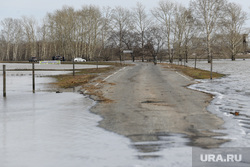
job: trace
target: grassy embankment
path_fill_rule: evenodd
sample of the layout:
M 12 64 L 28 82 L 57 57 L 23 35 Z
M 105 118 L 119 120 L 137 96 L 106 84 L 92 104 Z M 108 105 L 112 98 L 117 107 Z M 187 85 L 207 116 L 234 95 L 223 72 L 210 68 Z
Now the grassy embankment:
M 98 74 L 107 72 L 113 69 L 114 68 L 110 67 L 108 68 L 103 68 L 93 69 L 89 69 L 77 70 L 78 72 L 77 71 L 74 77 L 72 74 L 62 75 L 55 76 L 53 77 L 57 79 L 57 82 L 53 83 L 54 84 L 59 87 L 62 88 L 66 88 L 64 89 L 76 87 L 79 86 L 81 86 L 87 83 L 91 80 L 97 77 L 98 75 Z
M 183 66 L 172 64 L 163 64 L 164 66 L 164 68 L 172 68 L 182 73 L 195 79 L 210 79 L 210 71 L 203 70 L 195 68 Z M 220 78 L 226 75 L 223 74 L 221 74 L 219 73 L 213 72 L 212 75 L 213 73 L 213 78 Z
M 100 62 L 99 61 L 98 65 L 109 65 L 109 67 L 103 68 L 84 69 L 78 70 L 77 71 L 74 76 L 71 74 L 54 76 L 57 80 L 58 81 L 52 84 L 56 85 L 58 87 L 68 89 L 66 88 L 71 88 L 75 87 L 80 86 L 85 90 L 87 95 L 88 94 L 94 96 L 95 96 L 96 100 L 103 102 L 112 102 L 112 100 L 105 98 L 100 90 L 100 86 L 95 86 L 96 83 L 109 84 L 113 84 L 111 83 L 107 83 L 101 79 L 97 79 L 98 76 L 107 74 L 108 73 L 115 70 L 120 67 L 122 67 L 120 63 Z M 83 63 L 86 64 L 96 65 L 96 63 L 94 62 Z

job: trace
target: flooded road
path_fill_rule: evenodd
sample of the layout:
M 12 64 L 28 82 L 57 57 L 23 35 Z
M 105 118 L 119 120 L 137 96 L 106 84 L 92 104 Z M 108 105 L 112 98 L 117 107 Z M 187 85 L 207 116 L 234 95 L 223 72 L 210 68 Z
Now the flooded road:
M 41 77 L 52 72 L 41 73 L 37 73 L 36 82 L 36 93 L 32 94 L 32 85 L 30 72 L 19 72 L 16 74 L 13 72 L 7 72 L 7 98 L 0 97 L 0 167 L 43 167 L 80 167 L 84 166 L 93 167 L 142 167 L 191 166 L 191 147 L 185 146 L 188 141 L 184 136 L 178 135 L 167 136 L 161 135 L 158 136 L 160 141 L 156 142 L 142 142 L 132 143 L 129 139 L 98 127 L 98 122 L 102 119 L 101 117 L 89 112 L 90 107 L 96 104 L 95 102 L 84 96 L 76 92 L 64 92 L 58 94 L 51 90 L 49 83 L 55 81 L 51 78 Z M 2 80 L 0 80 L 0 88 L 2 88 Z M 151 149 L 159 147 L 156 150 Z M 54 73 L 59 74 L 62 72 Z
M 51 87 L 49 83 L 54 82 L 53 78 L 43 76 L 54 74 L 55 75 L 63 73 L 58 71 L 48 72 L 36 72 L 36 93 L 32 94 L 32 77 L 30 72 L 21 72 L 7 71 L 7 98 L 0 97 L 0 167 L 86 167 L 181 167 L 192 167 L 192 147 L 188 146 L 189 140 L 185 135 L 177 134 L 163 133 L 151 134 L 154 136 L 144 136 L 139 134 L 133 137 L 142 139 L 157 138 L 157 140 L 143 140 L 136 142 L 124 137 L 98 127 L 101 117 L 90 112 L 89 109 L 96 103 L 92 100 L 74 91 L 61 93 L 57 94 Z M 191 86 L 191 88 L 215 94 L 216 96 L 208 108 L 209 111 L 220 116 L 226 121 L 224 133 L 229 134 L 224 138 L 232 140 L 222 146 L 225 147 L 249 147 L 249 89 L 249 71 L 250 61 L 240 61 L 232 65 L 233 62 L 229 61 L 225 62 L 220 61 L 215 63 L 214 69 L 227 74 L 229 76 L 211 81 L 206 80 L 199 84 Z M 239 111 L 242 115 L 236 118 L 228 112 Z M 198 67 L 206 69 L 210 67 L 205 63 L 200 62 Z M 0 89 L 2 89 L 2 79 L 0 79 Z
M 55 75 L 63 73 L 58 71 L 48 72 L 36 72 L 36 93 L 32 94 L 32 77 L 30 72 L 21 72 L 7 71 L 7 98 L 0 97 L 0 167 L 7 167 L 94 167 L 188 167 L 192 167 L 192 147 L 188 146 L 189 140 L 185 135 L 177 134 L 163 133 L 151 134 L 154 136 L 144 136 L 139 134 L 131 137 L 144 139 L 157 138 L 157 140 L 143 140 L 136 142 L 124 137 L 98 127 L 101 117 L 90 112 L 89 109 L 96 103 L 92 100 L 74 91 L 56 94 L 49 83 L 54 82 L 53 78 L 43 76 L 54 74 Z M 227 134 L 226 138 L 233 140 L 222 147 L 245 147 L 249 146 L 249 130 L 248 126 L 249 104 L 249 71 L 250 61 L 240 62 L 236 62 L 237 66 L 232 66 L 231 62 L 215 62 L 215 69 L 230 75 L 224 78 L 211 81 L 207 80 L 195 85 L 191 86 L 192 88 L 211 93 L 217 95 L 209 107 L 209 111 L 222 117 L 226 122 L 225 126 Z M 236 119 L 227 112 L 239 111 L 246 116 L 241 116 Z M 200 62 L 199 68 L 210 68 L 205 63 Z M 2 89 L 2 79 L 0 79 L 0 89 Z

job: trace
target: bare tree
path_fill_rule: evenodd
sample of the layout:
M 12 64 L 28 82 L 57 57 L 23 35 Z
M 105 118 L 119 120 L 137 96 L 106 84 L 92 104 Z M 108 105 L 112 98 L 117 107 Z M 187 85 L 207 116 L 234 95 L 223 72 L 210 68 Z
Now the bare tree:
M 0 60 L 2 61 L 4 57 L 4 41 L 1 35 L 0 36 Z
M 110 59 L 110 55 L 107 54 L 105 50 L 110 50 L 109 47 L 108 39 L 109 39 L 111 31 L 111 19 L 112 11 L 110 7 L 104 7 L 102 10 L 102 16 L 101 20 L 100 33 L 101 43 L 100 50 L 98 54 L 98 57 L 101 57 L 101 53 L 103 58 L 103 59 L 107 60 Z
M 190 53 L 190 47 L 192 47 L 192 43 L 191 42 L 192 38 L 193 38 L 198 35 L 198 30 L 196 26 L 196 21 L 194 17 L 193 18 L 193 14 L 190 9 L 187 9 L 185 7 L 182 13 L 183 22 L 184 26 L 183 25 L 184 30 L 183 38 L 183 47 L 182 49 L 184 53 L 183 54 L 185 55 L 185 59 L 184 64 L 188 62 L 188 57 Z
M 247 13 L 243 11 L 241 6 L 235 3 L 228 3 L 225 8 L 226 16 L 223 21 L 224 25 L 224 30 L 223 28 L 227 40 L 226 41 L 227 47 L 230 51 L 231 58 L 234 62 L 235 59 L 235 56 L 240 52 L 242 52 L 243 48 L 243 40 L 242 27 L 247 19 Z
M 99 8 L 94 6 L 83 6 L 82 9 L 76 12 L 75 25 L 73 35 L 74 33 L 74 41 L 78 41 L 75 44 L 75 56 L 78 55 L 76 56 L 84 57 L 89 60 L 92 60 L 97 57 L 96 52 L 99 47 L 100 49 L 101 42 L 97 42 L 100 41 L 97 39 L 101 36 L 102 22 L 102 14 Z
M 89 58 L 88 55 L 88 43 L 87 38 L 88 40 L 88 35 L 90 32 L 91 31 L 89 27 L 90 27 L 88 20 L 89 15 L 88 8 L 87 6 L 83 6 L 81 10 L 77 11 L 76 16 L 77 18 L 75 22 L 76 26 L 76 32 L 78 36 L 77 45 L 77 52 L 79 57 L 83 57 L 87 59 Z
M 158 57 L 158 56 L 163 47 L 165 43 L 165 39 L 163 31 L 160 27 L 155 26 L 153 27 L 149 27 L 151 28 L 147 30 L 145 34 L 145 37 L 147 41 L 146 45 L 143 47 L 145 47 L 145 51 L 150 54 L 150 55 L 153 59 L 156 65 Z
M 175 9 L 176 4 L 169 1 L 160 1 L 157 8 L 153 9 L 152 12 L 153 16 L 158 20 L 165 30 L 167 45 L 169 60 L 172 64 L 173 61 L 172 46 L 172 26 L 171 26 L 173 23 L 175 11 L 176 7 Z
M 225 0 L 191 0 L 191 7 L 196 17 L 199 22 L 202 31 L 205 31 L 206 38 L 207 52 L 208 62 L 211 63 L 210 74 L 210 79 L 214 78 L 213 77 L 212 74 L 213 68 L 213 66 L 212 59 L 213 61 L 212 54 L 211 39 L 214 32 L 215 34 L 217 26 L 220 25 L 222 18 L 223 20 L 224 13 L 223 9 L 222 9 L 226 2 Z
M 29 57 L 35 56 L 34 57 L 38 56 L 36 54 L 36 48 L 37 50 L 36 44 L 37 40 L 36 39 L 37 36 L 36 35 L 37 23 L 35 19 L 31 17 L 30 18 L 28 17 L 22 17 L 22 23 L 24 30 L 24 32 L 27 43 L 26 46 L 27 44 L 26 50 L 25 57 L 26 61 Z
M 9 18 L 1 21 L 0 44 L 0 60 L 26 60 L 32 56 L 37 56 L 42 59 L 49 58 L 53 56 L 60 55 L 70 60 L 74 57 L 81 57 L 90 60 L 96 60 L 102 57 L 109 61 L 114 55 L 118 55 L 121 62 L 123 59 L 123 49 L 133 49 L 135 54 L 132 56 L 140 56 L 144 62 L 144 55 L 149 54 L 154 57 L 160 53 L 166 53 L 167 57 L 172 64 L 174 56 L 178 56 L 179 60 L 187 59 L 189 55 L 197 51 L 198 55 L 207 56 L 209 62 L 211 62 L 211 72 L 212 70 L 212 54 L 221 54 L 223 49 L 229 51 L 233 61 L 238 53 L 243 51 L 246 46 L 245 38 L 247 33 L 244 33 L 242 27 L 246 19 L 246 13 L 242 11 L 241 7 L 234 3 L 226 3 L 227 0 L 191 0 L 190 8 L 185 8 L 177 3 L 173 3 L 169 0 L 161 0 L 155 8 L 148 13 L 143 5 L 138 2 L 132 13 L 128 8 L 118 7 L 112 9 L 108 7 L 101 10 L 97 7 L 93 6 L 84 6 L 80 9 L 76 10 L 72 7 L 64 6 L 63 8 L 47 14 L 44 20 L 39 27 L 36 20 L 30 17 L 22 17 L 22 19 L 15 19 Z M 151 48 L 151 52 L 147 48 Z
M 173 27 L 174 39 L 173 44 L 174 42 L 174 50 L 182 64 L 182 58 L 183 58 L 185 42 L 189 42 L 184 40 L 188 40 L 186 37 L 189 32 L 188 25 L 190 15 L 190 11 L 189 13 L 186 8 L 181 5 L 177 5 L 175 11 L 174 21 L 172 25 Z
M 142 52 L 142 60 L 144 63 L 144 53 L 145 37 L 145 33 L 149 28 L 152 22 L 152 19 L 150 19 L 146 12 L 145 8 L 142 4 L 138 2 L 137 5 L 137 6 L 134 10 L 133 14 L 134 18 L 134 22 L 136 26 L 135 27 L 136 32 L 140 35 L 140 41 Z
M 43 19 L 43 24 L 39 27 L 38 28 L 37 34 L 38 46 L 38 52 L 40 59 L 46 60 L 45 59 L 48 57 L 49 53 L 48 55 L 49 41 L 49 27 L 48 22 L 45 17 L 44 21 Z
M 2 38 L 5 43 L 5 47 L 6 49 L 4 53 L 5 56 L 1 58 L 3 59 L 1 60 L 7 59 L 5 60 L 9 60 L 10 58 L 10 54 L 11 44 L 13 41 L 14 35 L 13 37 L 14 27 L 14 20 L 11 18 L 8 18 L 4 19 L 1 23 L 1 24 L 3 28 L 1 34 L 2 34 Z
M 120 7 L 116 7 L 112 12 L 112 20 L 113 32 L 114 38 L 113 39 L 118 41 L 118 46 L 120 50 L 119 57 L 121 62 L 122 60 L 122 52 L 123 44 L 122 42 L 126 32 L 129 31 L 133 30 L 132 21 L 134 20 L 131 20 L 131 14 L 129 10 L 125 8 Z
M 225 5 L 226 1 L 224 0 L 191 0 L 191 7 L 194 12 L 194 14 L 198 20 L 201 27 L 201 31 L 204 31 L 206 36 L 207 42 L 206 40 L 207 46 L 207 52 L 208 62 L 210 63 L 212 60 L 211 42 L 212 34 L 215 33 L 216 29 L 221 21 L 224 15 L 222 8 Z
M 75 36 L 74 32 L 75 28 L 75 12 L 73 8 L 71 7 L 65 6 L 60 10 L 55 11 L 53 14 L 48 14 L 49 22 L 50 39 L 52 39 L 54 43 L 54 53 L 62 56 L 66 58 L 64 59 L 70 60 L 74 54 L 73 50 L 74 45 L 73 44 L 74 39 L 75 41 Z
M 13 59 L 14 61 L 22 59 L 21 58 L 21 54 L 18 54 L 18 51 L 21 45 L 23 39 L 24 33 L 22 25 L 22 21 L 19 19 L 15 19 L 14 22 L 14 29 L 13 36 L 14 34 L 13 43 Z

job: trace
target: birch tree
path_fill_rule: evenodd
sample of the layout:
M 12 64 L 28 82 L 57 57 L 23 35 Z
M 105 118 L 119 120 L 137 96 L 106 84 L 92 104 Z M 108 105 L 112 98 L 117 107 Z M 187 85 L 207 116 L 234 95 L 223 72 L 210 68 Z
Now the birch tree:
M 74 40 L 73 29 L 74 31 L 75 22 L 74 13 L 74 9 L 70 7 L 66 6 L 64 6 L 62 10 L 58 10 L 56 11 L 52 14 L 48 14 L 50 24 L 49 24 L 51 35 L 50 39 L 51 39 L 55 42 L 56 42 L 54 46 L 55 52 L 55 53 L 64 57 L 68 60 L 71 59 L 72 55 L 72 51 L 73 49 L 71 45 L 72 45 L 72 41 Z
M 38 52 L 40 59 L 45 60 L 48 55 L 49 41 L 49 25 L 47 24 L 47 20 L 45 19 L 44 18 L 43 23 L 38 29 L 37 35 L 39 48 L 38 47 Z
M 175 11 L 173 26 L 174 40 L 174 49 L 178 57 L 182 64 L 182 57 L 184 50 L 183 45 L 184 47 L 185 38 L 185 34 L 187 27 L 188 20 L 188 16 L 189 16 L 186 8 L 181 5 L 177 5 Z
M 19 19 L 15 19 L 14 22 L 13 41 L 13 59 L 14 61 L 22 59 L 21 58 L 21 54 L 19 53 L 18 55 L 18 50 L 19 50 L 22 43 L 23 38 L 24 34 L 24 33 L 22 25 L 22 21 Z
M 184 64 L 188 62 L 188 57 L 190 53 L 189 54 L 190 50 L 191 45 L 192 46 L 191 42 L 193 38 L 197 36 L 198 33 L 199 35 L 199 32 L 196 25 L 197 23 L 190 8 L 188 9 L 184 12 L 185 23 L 184 40 L 184 45 L 185 59 Z
M 99 44 L 100 47 L 100 43 L 98 44 L 98 38 L 101 34 L 100 35 L 101 19 L 101 13 L 99 9 L 99 8 L 91 6 L 90 6 L 88 10 L 89 12 L 88 17 L 89 23 L 87 23 L 91 26 L 89 26 L 88 41 L 89 39 L 88 43 L 89 47 L 88 46 L 89 59 L 93 59 L 96 58 L 96 51 L 98 47 Z
M 1 20 L 1 24 L 3 28 L 1 33 L 2 35 L 2 39 L 5 44 L 5 50 L 3 54 L 3 57 L 0 59 L 5 60 L 3 59 L 9 60 L 10 58 L 10 54 L 11 44 L 13 41 L 14 24 L 14 20 L 11 18 L 7 18 L 2 21 Z
M 1 59 L 9 61 L 9 60 L 13 60 L 15 61 L 21 59 L 21 56 L 18 56 L 18 51 L 20 47 L 21 43 L 21 42 L 23 39 L 23 28 L 21 20 L 19 19 L 5 18 L 1 23 L 1 24 L 3 28 L 1 32 L 2 36 L 2 45 L 4 46 L 3 49 L 4 51 Z
M 110 50 L 108 49 L 109 45 L 108 40 L 109 39 L 112 28 L 111 27 L 111 23 L 112 9 L 109 7 L 104 7 L 102 10 L 101 26 L 100 31 L 101 44 L 99 54 L 98 52 L 98 57 L 101 57 L 101 55 L 103 59 L 109 59 L 110 57 L 109 53 L 106 53 L 106 50 Z
M 226 2 L 225 0 L 191 0 L 191 7 L 201 27 L 201 31 L 204 31 L 206 37 L 207 53 L 208 62 L 211 63 L 212 59 L 212 55 L 211 40 L 213 33 L 217 32 L 216 31 L 216 29 L 221 21 L 224 15 L 223 9 L 222 9 Z
M 226 14 L 224 20 L 223 19 L 224 25 L 225 34 L 227 41 L 227 47 L 230 51 L 230 53 L 232 61 L 234 61 L 237 54 L 243 50 L 243 40 L 242 27 L 247 19 L 247 13 L 243 11 L 241 6 L 235 3 L 228 3 L 225 9 Z
M 37 42 L 36 37 L 37 37 L 36 34 L 37 23 L 35 19 L 31 17 L 24 17 L 26 16 L 22 17 L 22 23 L 24 30 L 24 32 L 27 44 L 26 43 L 27 48 L 26 46 L 25 60 L 29 59 L 29 57 L 36 57 L 37 55 L 36 48 L 37 50 L 36 43 Z

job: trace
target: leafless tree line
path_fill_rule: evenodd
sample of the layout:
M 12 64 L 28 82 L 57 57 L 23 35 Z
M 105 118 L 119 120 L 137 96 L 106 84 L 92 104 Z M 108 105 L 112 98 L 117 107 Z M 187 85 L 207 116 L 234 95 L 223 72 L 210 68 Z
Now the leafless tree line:
M 243 25 L 247 19 L 247 15 L 238 4 L 229 2 L 225 0 L 191 0 L 189 7 L 185 7 L 180 4 L 165 0 L 159 2 L 157 7 L 148 12 L 140 2 L 135 8 L 131 9 L 120 7 L 111 8 L 109 7 L 100 8 L 95 6 L 83 6 L 79 11 L 67 6 L 46 15 L 41 23 L 30 17 L 23 17 L 19 19 L 7 18 L 1 21 L 0 38 L 0 60 L 12 61 L 27 60 L 31 57 L 37 57 L 42 60 L 49 59 L 53 56 L 59 55 L 64 57 L 67 60 L 71 60 L 75 57 L 81 57 L 90 60 L 124 60 L 123 50 L 133 50 L 132 58 L 142 59 L 140 60 L 151 59 L 169 60 L 171 63 L 176 58 L 186 61 L 188 57 L 194 55 L 205 56 L 210 63 L 213 56 L 220 55 L 230 56 L 234 61 L 237 54 L 246 51 L 247 47 L 246 38 L 248 33 L 243 31 Z

